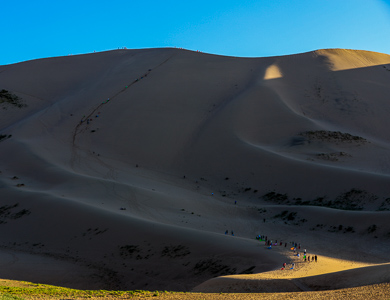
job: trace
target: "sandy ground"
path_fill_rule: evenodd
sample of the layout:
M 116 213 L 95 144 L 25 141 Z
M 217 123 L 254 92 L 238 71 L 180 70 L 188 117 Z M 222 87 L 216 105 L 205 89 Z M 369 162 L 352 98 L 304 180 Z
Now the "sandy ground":
M 201 284 L 193 289 L 193 292 L 218 293 L 218 292 L 231 293 L 253 292 L 256 293 L 271 293 L 309 291 L 327 290 L 337 288 L 339 289 L 348 287 L 368 285 L 379 282 L 387 282 L 390 278 L 389 272 L 390 268 L 390 264 L 369 264 L 360 262 L 337 259 L 323 256 L 317 256 L 317 262 L 311 258 L 315 255 L 308 252 L 307 257 L 311 257 L 310 262 L 304 260 L 302 251 L 299 258 L 296 254 L 300 251 L 295 252 L 282 247 L 276 250 L 275 247 L 272 251 L 277 251 L 282 252 L 286 255 L 286 259 L 289 263 L 277 270 L 257 274 L 243 275 L 233 275 L 214 278 Z
M 23 280 L 84 289 L 200 291 L 271 292 L 351 288 L 369 283 L 376 292 L 388 281 L 388 251 L 390 244 L 389 210 L 390 142 L 388 134 L 390 105 L 389 101 L 390 55 L 364 51 L 331 49 L 281 57 L 253 58 L 224 57 L 169 48 L 163 49 L 122 50 L 74 56 L 43 59 L 0 67 L 0 87 L 19 97 L 19 107 L 0 98 L 0 278 Z M 285 243 L 298 242 L 312 255 L 318 255 L 318 262 L 302 263 L 284 249 L 268 249 L 254 238 L 260 234 Z M 297 264 L 294 270 L 279 270 L 284 262 Z
M 390 286 L 387 282 L 383 284 L 370 285 L 353 288 L 324 291 L 319 291 L 279 293 L 188 293 L 178 292 L 174 293 L 170 292 L 141 292 L 126 296 L 112 296 L 98 297 L 90 296 L 86 297 L 79 296 L 81 297 L 67 295 L 59 296 L 39 295 L 35 296 L 24 294 L 18 294 L 18 296 L 27 299 L 35 300 L 36 299 L 70 299 L 74 300 L 89 299 L 93 299 L 97 300 L 102 299 L 110 300 L 119 299 L 181 299 L 191 300 L 196 299 L 203 299 L 211 300 L 218 299 L 242 299 L 246 300 L 263 298 L 262 299 L 352 299 L 387 299 L 390 291 Z M 27 287 L 31 284 L 16 281 L 4 280 L 0 280 L 0 286 L 19 287 Z

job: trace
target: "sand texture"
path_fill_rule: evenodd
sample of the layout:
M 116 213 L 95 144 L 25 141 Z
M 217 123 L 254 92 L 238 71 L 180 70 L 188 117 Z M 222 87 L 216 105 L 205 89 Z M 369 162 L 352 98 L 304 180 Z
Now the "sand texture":
M 224 57 L 178 49 L 121 50 L 36 60 L 0 66 L 0 91 L 0 112 L 0 278 L 22 280 L 84 289 L 157 290 L 238 293 L 312 292 L 365 286 L 382 287 L 390 280 L 389 251 L 390 245 L 390 55 L 364 51 L 331 49 L 281 57 L 251 58 Z M 279 245 L 268 249 L 264 241 L 255 240 L 256 235 L 263 235 Z M 303 262 L 303 250 L 318 257 L 318 262 Z M 294 242 L 300 245 L 300 258 L 290 249 Z M 280 270 L 283 263 L 296 265 L 294 269 Z

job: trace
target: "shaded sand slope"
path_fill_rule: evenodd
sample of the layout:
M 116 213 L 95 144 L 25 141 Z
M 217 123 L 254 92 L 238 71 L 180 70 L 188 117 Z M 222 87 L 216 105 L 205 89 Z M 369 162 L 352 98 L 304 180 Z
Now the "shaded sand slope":
M 0 231 L 3 262 L 0 277 L 87 288 L 154 289 L 189 290 L 203 281 L 221 275 L 270 271 L 280 266 L 287 254 L 269 250 L 253 238 L 260 233 L 285 242 L 298 241 L 316 253 L 348 260 L 375 263 L 386 263 L 390 229 L 387 224 L 390 206 L 388 185 L 390 172 L 388 129 L 390 56 L 371 52 L 346 50 L 323 50 L 291 56 L 250 59 L 217 56 L 176 49 L 146 49 L 142 50 L 123 50 L 38 60 L 0 67 L 0 87 L 20 97 L 26 107 L 18 108 L 4 102 L 0 103 L 0 172 Z M 35 260 L 43 267 L 37 270 Z
M 36 152 L 51 151 L 51 156 L 57 155 L 62 165 L 69 165 L 82 172 L 81 166 L 73 166 L 75 160 L 93 152 L 129 165 L 139 164 L 148 168 L 183 174 L 188 170 L 196 177 L 209 176 L 214 182 L 234 171 L 236 178 L 252 184 L 261 183 L 264 190 L 274 188 L 275 177 L 285 191 L 291 190 L 289 176 L 280 176 L 285 169 L 298 174 L 296 183 L 316 184 L 316 193 L 324 190 L 309 173 L 320 168 L 323 173 L 336 179 L 340 171 L 333 168 L 353 169 L 356 185 L 379 190 L 381 183 L 376 177 L 373 184 L 364 172 L 388 175 L 386 128 L 388 106 L 386 78 L 390 74 L 385 67 L 390 59 L 385 55 L 366 53 L 377 58 L 358 66 L 351 62 L 349 71 L 334 71 L 329 57 L 337 56 L 338 50 L 330 50 L 278 58 L 254 59 L 227 58 L 170 49 L 137 51 L 118 51 L 80 56 L 41 60 L 8 66 L 1 74 L 3 85 L 16 92 L 31 87 L 31 94 L 46 100 L 48 107 L 29 119 L 29 126 L 22 126 L 18 135 L 19 139 L 32 138 L 32 132 L 48 132 L 39 138 L 61 141 L 54 143 L 30 143 Z M 346 141 L 318 136 L 299 136 L 303 131 L 338 131 L 365 138 L 361 141 Z M 283 78 L 263 80 L 267 69 L 279 63 Z M 329 104 L 321 105 L 316 98 L 321 83 L 330 91 Z M 72 131 L 80 120 L 92 112 L 92 121 Z M 315 109 L 297 113 L 296 107 L 306 105 Z M 340 52 L 339 56 L 365 55 L 358 52 Z M 63 155 L 64 147 L 72 151 L 72 160 Z M 354 78 L 359 76 L 369 79 L 364 86 Z M 352 182 L 343 184 L 338 190 L 342 191 L 351 186 Z M 365 69 L 377 68 L 376 77 Z M 12 79 L 21 67 L 23 76 Z M 349 93 L 359 95 L 359 99 L 349 99 Z M 50 147 L 59 147 L 62 151 L 46 150 Z M 70 135 L 74 136 L 74 144 L 69 145 Z M 315 110 L 320 110 L 323 116 L 315 116 Z M 134 84 L 134 79 L 143 77 L 149 75 Z M 111 102 L 101 105 L 110 96 Z M 34 91 L 43 85 L 41 92 Z M 350 72 L 344 76 L 338 72 Z M 316 85 L 316 79 L 324 81 Z M 377 155 L 370 155 L 375 150 Z
M 259 261 L 259 245 L 250 240 L 237 240 L 221 235 L 176 227 L 132 218 L 119 213 L 114 214 L 85 205 L 68 201 L 43 194 L 34 194 L 27 197 L 18 197 L 19 206 L 9 210 L 11 214 L 2 225 L 3 232 L 12 233 L 12 237 L 2 233 L 2 239 L 4 245 L 0 251 L 2 259 L 1 277 L 18 278 L 41 282 L 57 283 L 65 286 L 115 289 L 137 286 L 154 289 L 188 289 L 215 274 L 241 272 L 251 267 L 256 260 L 257 271 L 270 270 L 281 255 L 274 253 L 267 256 L 267 261 Z M 6 193 L 4 197 L 15 200 L 14 193 Z M 20 212 L 22 207 L 27 212 L 18 217 L 13 216 Z M 58 259 L 58 266 L 52 261 Z M 7 205 L 12 208 L 14 201 Z M 245 247 L 245 256 L 241 255 Z

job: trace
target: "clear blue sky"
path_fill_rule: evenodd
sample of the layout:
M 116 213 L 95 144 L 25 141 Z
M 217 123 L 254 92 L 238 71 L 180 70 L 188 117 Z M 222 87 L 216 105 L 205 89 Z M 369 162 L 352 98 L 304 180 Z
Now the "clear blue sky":
M 103 51 L 123 47 L 131 48 L 178 47 L 210 53 L 224 55 L 250 57 L 272 56 L 299 53 L 324 48 L 343 48 L 375 51 L 390 54 L 390 0 L 234 0 L 161 1 L 149 0 L 113 0 L 109 1 L 91 0 L 39 0 L 35 1 L 1 0 L 0 27 L 0 65 L 13 63 L 38 58 Z

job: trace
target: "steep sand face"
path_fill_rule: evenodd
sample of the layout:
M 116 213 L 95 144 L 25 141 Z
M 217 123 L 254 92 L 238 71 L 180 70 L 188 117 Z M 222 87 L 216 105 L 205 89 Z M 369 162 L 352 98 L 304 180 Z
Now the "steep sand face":
M 0 119 L 0 190 L 1 194 L 0 233 L 4 262 L 0 277 L 30 280 L 88 288 L 159 289 L 189 290 L 203 281 L 216 276 L 251 272 L 258 273 L 278 268 L 288 254 L 269 250 L 253 237 L 260 234 L 285 242 L 297 241 L 320 255 L 370 263 L 386 263 L 389 232 L 388 221 L 390 207 L 388 186 L 390 173 L 388 129 L 390 56 L 378 53 L 337 49 L 323 50 L 291 56 L 250 59 L 217 56 L 176 49 L 148 49 L 144 50 L 124 50 L 39 60 L 0 67 L 0 86 L 21 98 L 26 107 L 19 108 L 1 102 Z M 49 261 L 30 278 L 25 274 L 37 268 L 30 256 Z M 53 261 L 59 264 L 52 270 Z

